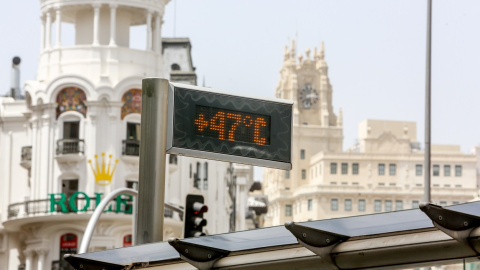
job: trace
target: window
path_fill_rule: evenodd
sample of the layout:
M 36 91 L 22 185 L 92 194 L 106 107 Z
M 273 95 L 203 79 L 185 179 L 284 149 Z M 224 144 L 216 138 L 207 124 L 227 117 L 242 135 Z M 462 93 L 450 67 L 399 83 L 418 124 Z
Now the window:
M 192 165 L 190 162 L 189 169 L 189 177 L 192 178 Z
M 456 205 L 460 203 L 458 201 L 454 201 L 453 200 L 452 205 Z
M 138 181 L 132 180 L 126 180 L 126 187 L 132 189 L 136 189 L 134 188 L 135 184 L 136 184 L 139 182 Z M 137 184 L 137 189 L 138 189 L 138 185 Z
M 336 174 L 337 172 L 337 163 L 331 163 L 330 166 L 330 173 L 332 174 Z
M 378 175 L 385 175 L 385 164 L 380 163 L 379 165 L 378 163 Z
M 141 128 L 140 123 L 137 123 L 127 122 L 127 133 L 126 131 L 127 136 L 127 140 L 131 140 L 138 141 L 140 140 Z
M 176 154 L 170 154 L 169 157 L 169 164 L 176 165 L 178 162 L 178 158 Z
M 386 200 L 385 203 L 385 211 L 392 211 L 392 201 L 390 200 Z
M 439 205 L 442 206 L 447 206 L 447 202 L 445 201 L 440 201 Z
M 451 176 L 451 166 L 449 165 L 444 165 L 444 176 Z
M 301 172 L 302 175 L 301 176 L 302 180 L 306 179 L 306 170 L 304 169 L 302 169 Z
M 419 201 L 415 200 L 413 201 L 412 202 L 412 208 L 414 209 L 418 209 L 419 207 Z
M 305 159 L 305 151 L 306 150 L 302 149 L 300 151 L 300 157 L 302 160 Z
M 396 211 L 403 210 L 403 201 L 401 200 L 396 200 L 395 209 Z
M 313 200 L 312 199 L 308 199 L 307 203 L 307 207 L 308 211 L 312 211 L 313 207 Z
M 381 200 L 375 200 L 374 203 L 374 211 L 376 212 L 380 212 L 382 211 L 382 207 Z
M 351 211 L 352 209 L 352 200 L 350 199 L 345 199 L 345 211 Z
M 174 71 L 180 71 L 181 70 L 180 66 L 176 63 L 173 63 L 171 66 L 171 70 Z
M 423 168 L 422 164 L 416 164 L 415 169 L 416 176 L 422 176 L 423 174 Z
M 455 165 L 455 176 L 457 177 L 461 177 L 462 175 L 462 166 L 460 165 Z
M 285 216 L 289 217 L 292 216 L 292 206 L 291 204 L 287 204 L 286 206 L 285 204 Z
M 127 122 L 126 135 L 126 140 L 122 142 L 123 144 L 123 150 L 122 154 L 125 155 L 135 156 L 139 156 L 140 138 L 140 125 L 139 123 L 135 123 Z
M 359 164 L 357 163 L 353 163 L 352 166 L 352 174 L 357 175 L 359 174 Z
M 338 209 L 338 199 L 331 199 L 331 210 L 333 211 L 337 211 Z
M 79 139 L 79 132 L 80 122 L 78 121 L 72 121 L 70 122 L 64 122 L 63 125 L 63 138 L 66 139 Z
M 194 173 L 194 177 L 193 181 L 194 187 L 199 189 L 201 188 L 200 183 L 201 185 L 201 164 L 202 163 L 198 162 L 196 164 L 196 172 Z
M 396 175 L 396 164 L 389 164 L 389 175 L 393 176 Z
M 291 171 L 287 170 L 285 172 L 285 178 L 288 179 L 290 178 L 290 172 Z
M 366 204 L 365 199 L 359 199 L 358 202 L 358 211 L 361 211 L 362 212 L 366 210 Z
M 342 163 L 341 166 L 341 173 L 344 174 L 348 174 L 348 163 Z
M 204 164 L 203 177 L 204 175 L 203 180 L 203 189 L 206 190 L 208 189 L 208 164 L 206 161 Z
M 438 165 L 433 165 L 433 176 L 439 176 L 440 166 Z

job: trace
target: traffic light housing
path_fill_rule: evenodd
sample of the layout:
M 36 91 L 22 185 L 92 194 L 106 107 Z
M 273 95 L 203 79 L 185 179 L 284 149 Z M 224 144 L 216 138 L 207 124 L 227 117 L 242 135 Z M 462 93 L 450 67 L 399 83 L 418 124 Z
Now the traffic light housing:
M 186 198 L 185 210 L 184 229 L 184 238 L 193 237 L 204 236 L 203 227 L 207 225 L 207 220 L 203 218 L 203 213 L 208 211 L 208 206 L 204 204 L 204 197 L 201 195 L 197 195 L 189 194 Z

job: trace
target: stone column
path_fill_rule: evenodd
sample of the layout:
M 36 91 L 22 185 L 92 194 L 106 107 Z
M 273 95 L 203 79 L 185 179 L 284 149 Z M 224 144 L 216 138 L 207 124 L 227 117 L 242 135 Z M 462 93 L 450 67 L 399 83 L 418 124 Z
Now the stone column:
M 40 249 L 36 249 L 35 251 L 38 257 L 37 266 L 37 270 L 44 270 L 45 256 L 48 252 L 48 249 L 44 248 L 38 248 Z
M 151 23 L 152 17 L 152 13 L 149 9 L 147 12 L 146 20 L 147 28 L 147 43 L 146 50 L 152 50 L 152 27 Z
M 155 44 L 154 48 L 155 52 L 160 53 L 161 53 L 161 21 L 162 15 L 159 13 L 157 13 L 155 17 Z
M 34 253 L 33 250 L 26 250 L 24 251 L 25 259 L 25 270 L 32 270 L 32 265 L 33 257 Z
M 47 49 L 47 50 L 51 48 L 51 23 L 52 25 L 51 16 L 50 10 L 47 10 L 46 15 L 46 25 L 45 38 L 46 40 L 45 45 L 45 49 Z
M 92 5 L 94 9 L 93 34 L 93 45 L 96 46 L 94 45 L 98 46 L 99 44 L 99 22 L 100 10 L 101 4 L 97 4 L 97 3 Z
M 60 7 L 57 7 L 56 12 L 56 24 L 57 22 L 56 29 L 56 46 L 57 48 L 61 47 L 61 11 Z
M 118 6 L 119 5 L 114 4 L 110 4 L 110 39 L 109 46 L 116 46 L 116 10 Z

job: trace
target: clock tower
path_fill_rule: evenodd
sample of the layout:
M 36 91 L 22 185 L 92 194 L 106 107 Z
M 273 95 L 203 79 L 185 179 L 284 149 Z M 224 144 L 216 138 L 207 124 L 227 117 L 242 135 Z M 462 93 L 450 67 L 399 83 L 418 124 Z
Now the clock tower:
M 264 191 L 269 199 L 269 211 L 282 211 L 295 202 L 295 191 L 300 187 L 310 185 L 310 163 L 323 153 L 341 153 L 343 148 L 342 144 L 343 140 L 342 113 L 340 109 L 337 116 L 334 112 L 332 102 L 332 87 L 329 80 L 327 64 L 325 60 L 324 47 L 323 42 L 319 49 L 315 48 L 313 50 L 307 49 L 304 54 L 297 55 L 295 41 L 289 46 L 285 46 L 283 65 L 280 72 L 280 80 L 276 90 L 276 97 L 294 101 L 293 111 L 292 160 L 292 171 L 283 171 L 272 169 L 264 169 Z M 282 224 L 285 219 L 284 215 L 274 215 L 266 224 Z

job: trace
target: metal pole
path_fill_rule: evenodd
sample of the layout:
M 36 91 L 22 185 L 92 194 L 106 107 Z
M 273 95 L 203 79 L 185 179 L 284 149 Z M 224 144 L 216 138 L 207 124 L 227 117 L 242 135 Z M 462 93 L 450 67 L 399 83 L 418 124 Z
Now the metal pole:
M 431 23 L 432 19 L 432 0 L 427 0 L 427 27 L 426 62 L 426 75 L 425 116 L 425 162 L 424 160 L 425 168 L 425 179 L 424 202 L 431 202 L 431 183 L 430 179 L 431 171 L 431 149 L 430 145 L 431 139 L 431 39 L 432 33 L 431 35 L 432 28 Z
M 163 226 L 164 212 L 165 190 L 166 143 L 167 115 L 168 90 L 169 86 L 168 80 L 157 78 L 147 78 L 142 80 L 142 103 L 141 126 L 140 158 L 139 165 L 139 186 L 138 209 L 136 239 L 138 245 L 143 244 L 163 241 Z
M 78 254 L 86 253 L 88 248 L 96 224 L 97 224 L 99 218 L 105 208 L 112 199 L 118 195 L 123 194 L 127 194 L 136 197 L 139 193 L 135 190 L 127 188 L 120 188 L 115 190 L 110 193 L 103 199 L 102 199 L 100 203 L 96 208 L 90 219 L 85 231 L 80 247 Z
M 134 246 L 137 245 L 137 241 L 136 237 L 137 227 L 138 209 L 138 198 L 136 195 L 134 198 L 133 196 L 133 200 L 132 223 L 132 243 Z M 134 182 L 133 185 L 133 189 L 137 191 L 137 195 L 138 193 L 138 182 Z

